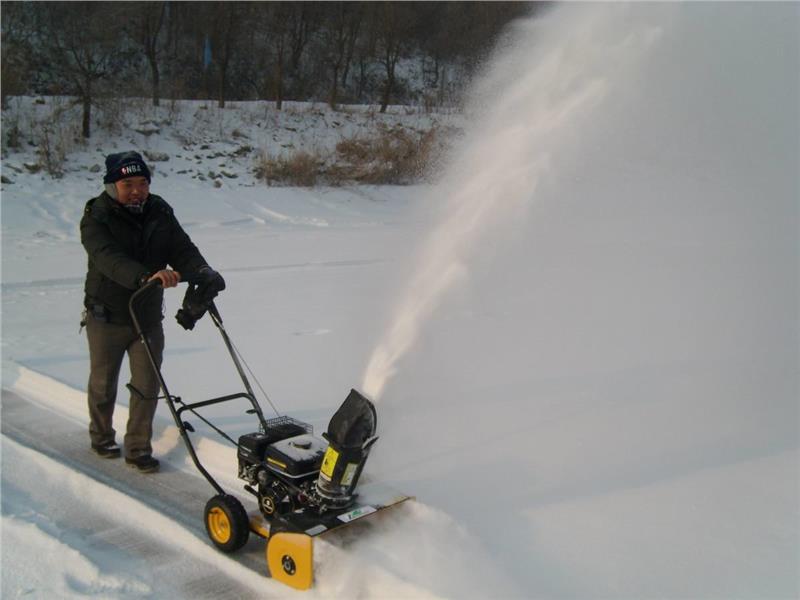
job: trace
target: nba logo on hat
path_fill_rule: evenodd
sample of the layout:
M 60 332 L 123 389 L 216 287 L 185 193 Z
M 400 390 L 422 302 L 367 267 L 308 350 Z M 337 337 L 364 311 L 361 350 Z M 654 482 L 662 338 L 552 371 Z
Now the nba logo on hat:
M 137 164 L 133 164 L 121 168 L 121 174 L 124 176 L 130 176 L 134 174 L 142 171 L 141 167 Z

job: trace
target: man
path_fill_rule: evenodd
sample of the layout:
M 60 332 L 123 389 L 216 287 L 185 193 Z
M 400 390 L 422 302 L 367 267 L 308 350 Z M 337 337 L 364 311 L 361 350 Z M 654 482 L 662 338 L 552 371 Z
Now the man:
M 134 328 L 128 309 L 129 298 L 142 285 L 156 279 L 161 283 L 142 299 L 137 312 L 140 324 L 149 341 L 156 362 L 160 367 L 164 345 L 162 318 L 163 288 L 176 287 L 182 274 L 194 276 L 215 295 L 225 287 L 223 278 L 210 267 L 177 221 L 170 206 L 160 197 L 149 193 L 151 174 L 139 153 L 130 151 L 109 155 L 106 160 L 105 190 L 101 195 L 88 201 L 80 224 L 81 240 L 88 255 L 88 270 L 85 283 L 84 315 L 90 354 L 90 372 L 88 390 L 91 448 L 102 458 L 115 458 L 121 455 L 112 424 L 119 374 L 124 355 L 128 355 L 131 374 L 129 416 L 124 442 L 126 463 L 142 472 L 155 472 L 160 464 L 151 454 L 152 425 L 159 393 L 158 379 Z

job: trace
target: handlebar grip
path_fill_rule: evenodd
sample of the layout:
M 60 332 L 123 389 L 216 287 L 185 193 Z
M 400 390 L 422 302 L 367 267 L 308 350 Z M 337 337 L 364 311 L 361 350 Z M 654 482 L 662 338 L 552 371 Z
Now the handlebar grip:
M 188 275 L 181 275 L 180 283 L 197 284 L 202 283 L 203 279 L 199 274 L 195 272 Z

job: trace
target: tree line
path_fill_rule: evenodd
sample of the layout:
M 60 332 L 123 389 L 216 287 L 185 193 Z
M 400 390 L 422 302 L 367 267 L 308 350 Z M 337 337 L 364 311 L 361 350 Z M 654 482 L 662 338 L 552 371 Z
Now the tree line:
M 510 21 L 542 9 L 544 2 L 209 2 L 147 1 L 143 2 L 2 2 L 2 94 L 4 107 L 6 96 L 25 94 L 72 95 L 83 104 L 83 137 L 90 137 L 92 106 L 102 97 L 148 96 L 156 107 L 165 99 L 214 99 L 222 109 L 230 100 L 268 100 L 280 110 L 285 101 L 326 101 L 334 110 L 340 103 L 377 103 L 383 113 L 389 104 L 414 102 L 434 106 L 456 102 L 464 87 Z

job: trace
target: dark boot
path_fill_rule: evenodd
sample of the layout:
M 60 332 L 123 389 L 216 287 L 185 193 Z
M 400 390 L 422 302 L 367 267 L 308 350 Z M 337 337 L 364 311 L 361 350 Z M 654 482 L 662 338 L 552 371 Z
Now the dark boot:
M 157 471 L 159 468 L 159 461 L 151 456 L 149 455 L 142 455 L 135 458 L 126 458 L 125 461 L 127 465 L 136 469 L 142 473 L 149 473 Z
M 102 458 L 117 458 L 121 456 L 121 448 L 114 442 L 104 444 L 100 445 L 94 444 L 91 445 L 92 450 Z

